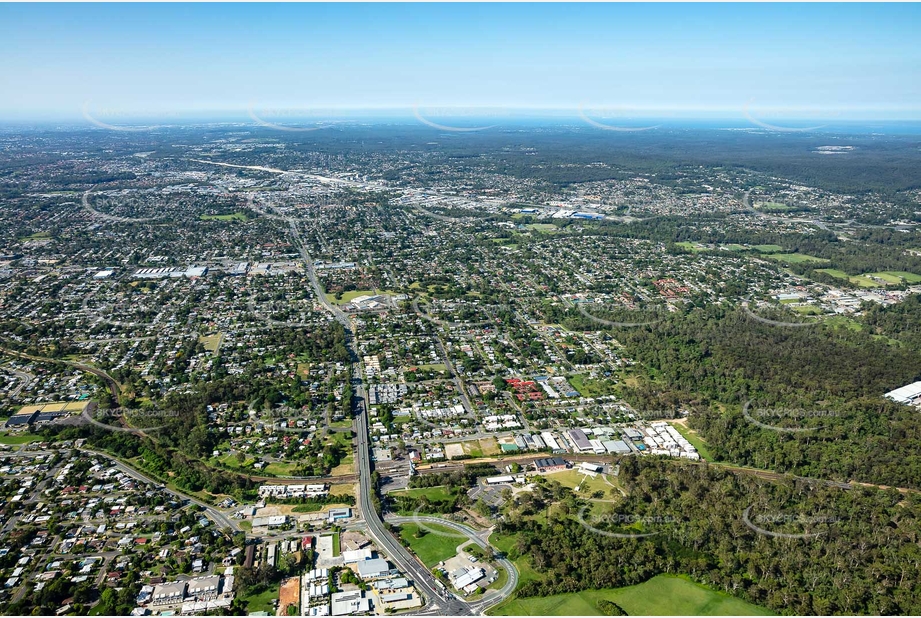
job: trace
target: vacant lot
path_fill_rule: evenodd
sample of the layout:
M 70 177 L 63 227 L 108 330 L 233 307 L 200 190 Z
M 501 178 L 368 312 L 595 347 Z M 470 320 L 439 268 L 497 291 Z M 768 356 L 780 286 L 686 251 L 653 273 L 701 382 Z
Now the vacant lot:
M 421 538 L 416 537 L 421 528 L 415 524 L 408 523 L 400 525 L 400 537 L 429 569 L 441 562 L 456 555 L 456 548 L 467 540 L 465 536 L 448 528 L 435 524 L 426 523 L 424 527 L 432 531 L 423 530 Z
M 300 577 L 294 577 L 286 580 L 282 583 L 279 592 L 279 600 L 278 615 L 288 615 L 287 609 L 291 604 L 298 610 L 300 603 Z

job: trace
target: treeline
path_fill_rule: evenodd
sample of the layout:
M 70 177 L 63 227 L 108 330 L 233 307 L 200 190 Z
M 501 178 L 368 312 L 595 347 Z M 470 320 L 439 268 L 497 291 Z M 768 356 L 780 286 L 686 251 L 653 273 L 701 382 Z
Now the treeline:
M 98 184 L 117 181 L 137 179 L 137 175 L 132 172 L 117 172 L 95 171 L 89 171 L 84 173 L 79 173 L 55 175 L 50 179 L 53 183 L 64 186 L 77 184 L 84 185 Z
M 649 374 L 638 378 L 636 386 L 621 392 L 638 412 L 686 407 L 693 409 L 689 423 L 706 439 L 712 454 L 719 460 L 808 476 L 921 488 L 921 435 L 916 410 L 883 399 L 883 393 L 921 378 L 921 353 L 912 345 L 895 345 L 875 337 L 872 329 L 858 331 L 821 324 L 804 327 L 787 327 L 761 323 L 739 308 L 706 305 L 644 327 L 609 329 Z M 867 321 L 882 333 L 911 342 L 918 332 L 919 305 L 916 298 L 900 310 L 893 307 L 872 311 Z M 760 316 L 788 321 L 797 319 L 786 313 L 776 315 L 759 311 Z
M 445 514 L 452 513 L 469 504 L 469 500 L 465 486 L 448 487 L 446 499 L 426 496 L 411 496 L 396 494 L 387 494 L 389 510 L 397 512 L 408 513 L 416 512 L 424 514 Z
M 282 498 L 280 497 L 271 497 L 267 500 L 274 504 L 284 504 L 312 506 L 316 505 L 318 508 L 310 510 L 320 510 L 321 507 L 328 504 L 342 504 L 355 505 L 356 502 L 354 494 L 328 494 L 323 496 Z
M 462 469 L 446 472 L 417 475 L 410 478 L 409 487 L 414 488 L 433 487 L 445 485 L 471 487 L 476 484 L 478 478 L 498 474 L 498 470 L 492 464 L 484 463 L 465 465 Z
M 346 344 L 346 334 L 343 326 L 336 321 L 324 326 L 315 328 L 284 328 L 270 329 L 263 335 L 262 344 L 267 347 L 272 346 L 280 346 L 288 353 L 298 355 L 306 355 L 310 361 L 335 362 L 349 362 L 350 358 Z
M 768 482 L 748 474 L 736 474 L 710 467 L 660 459 L 622 458 L 619 479 L 628 495 L 602 514 L 564 487 L 556 499 L 539 486 L 535 497 L 516 496 L 498 531 L 517 536 L 510 557 L 525 556 L 542 577 L 522 585 L 518 596 L 541 596 L 639 584 L 662 573 L 686 574 L 701 583 L 782 614 L 917 615 L 921 610 L 921 570 L 917 567 L 921 508 L 918 495 L 865 489 L 847 490 L 795 481 Z M 546 518 L 514 517 L 518 502 L 537 499 Z M 615 535 L 650 534 L 644 537 L 622 538 Z

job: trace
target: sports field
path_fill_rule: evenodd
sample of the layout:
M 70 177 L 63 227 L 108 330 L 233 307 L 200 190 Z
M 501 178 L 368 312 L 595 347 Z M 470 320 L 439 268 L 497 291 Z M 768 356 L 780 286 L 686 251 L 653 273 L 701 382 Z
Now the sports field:
M 598 607 L 598 601 L 608 600 L 617 604 L 630 615 L 775 615 L 771 611 L 699 585 L 684 578 L 667 575 L 659 575 L 641 584 L 624 588 L 595 590 L 542 597 L 516 598 L 489 611 L 490 615 L 551 616 L 576 615 L 604 615 Z
M 830 261 L 826 259 L 799 253 L 776 253 L 765 256 L 770 258 L 789 263 L 804 263 L 808 262 L 825 263 Z
M 237 212 L 231 214 L 213 215 L 209 215 L 203 214 L 200 216 L 201 220 L 210 220 L 229 221 L 233 220 L 246 221 L 247 217 L 245 213 L 241 212 Z

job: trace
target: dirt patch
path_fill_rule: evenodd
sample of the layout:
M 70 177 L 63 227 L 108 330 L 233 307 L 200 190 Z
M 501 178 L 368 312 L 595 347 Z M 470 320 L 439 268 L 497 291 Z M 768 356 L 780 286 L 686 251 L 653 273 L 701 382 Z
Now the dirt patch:
M 299 609 L 300 595 L 300 577 L 293 577 L 284 581 L 281 585 L 279 591 L 279 603 L 277 613 L 278 616 L 288 616 L 287 609 L 291 604 Z
M 331 469 L 330 476 L 344 476 L 354 474 L 354 464 L 351 462 L 347 463 L 344 463 Z
M 354 496 L 356 491 L 356 484 L 352 483 L 353 484 L 331 484 L 329 490 L 329 495 L 350 495 Z

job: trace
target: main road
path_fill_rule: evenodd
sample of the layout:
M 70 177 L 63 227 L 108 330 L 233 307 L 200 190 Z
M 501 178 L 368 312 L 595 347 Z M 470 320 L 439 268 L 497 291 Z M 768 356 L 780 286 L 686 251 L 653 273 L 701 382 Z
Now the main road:
M 449 592 L 441 590 L 434 577 L 425 566 L 418 562 L 384 526 L 384 522 L 374 507 L 373 495 L 375 491 L 371 478 L 370 444 L 366 402 L 368 398 L 362 378 L 361 360 L 358 354 L 351 323 L 347 315 L 337 306 L 328 300 L 317 276 L 313 260 L 304 243 L 295 219 L 281 215 L 289 225 L 295 245 L 304 261 L 311 284 L 319 301 L 345 329 L 345 342 L 353 362 L 354 372 L 351 380 L 354 393 L 354 420 L 353 425 L 357 438 L 356 444 L 359 483 L 358 508 L 370 534 L 378 547 L 382 548 L 393 563 L 412 579 L 425 598 L 427 606 L 442 615 L 471 615 L 475 613 L 472 606 L 462 601 Z

